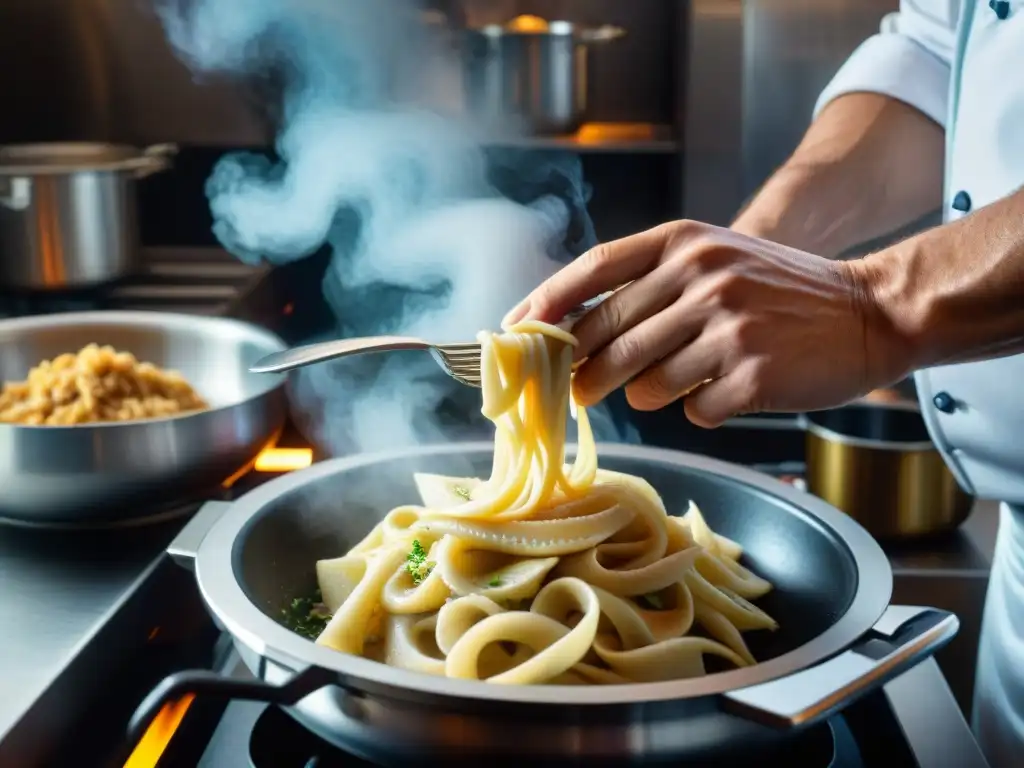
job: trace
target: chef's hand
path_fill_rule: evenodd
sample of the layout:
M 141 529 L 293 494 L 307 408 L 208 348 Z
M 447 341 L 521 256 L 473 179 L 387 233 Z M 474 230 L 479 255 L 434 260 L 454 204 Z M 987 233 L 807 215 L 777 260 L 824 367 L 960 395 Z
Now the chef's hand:
M 527 318 L 554 323 L 583 301 L 628 283 L 578 322 L 573 331 L 579 341 L 577 359 L 588 358 L 576 372 L 574 394 L 582 405 L 594 404 L 625 383 L 628 402 L 638 410 L 657 410 L 684 396 L 686 416 L 699 426 L 712 427 L 739 413 L 814 410 L 844 403 L 905 375 L 909 357 L 903 343 L 872 302 L 870 272 L 861 261 L 836 262 L 728 230 L 690 221 L 679 221 L 594 248 L 544 282 L 505 318 L 507 323 Z

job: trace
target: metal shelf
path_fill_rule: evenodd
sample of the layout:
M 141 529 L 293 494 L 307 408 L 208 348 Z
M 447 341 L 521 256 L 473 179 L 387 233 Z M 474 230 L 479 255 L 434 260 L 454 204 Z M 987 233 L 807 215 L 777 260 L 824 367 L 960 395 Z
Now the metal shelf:
M 582 153 L 676 153 L 680 147 L 670 125 L 622 122 L 608 123 L 593 122 L 585 124 L 574 134 L 556 136 L 531 136 L 494 139 L 489 142 L 492 146 L 571 150 Z

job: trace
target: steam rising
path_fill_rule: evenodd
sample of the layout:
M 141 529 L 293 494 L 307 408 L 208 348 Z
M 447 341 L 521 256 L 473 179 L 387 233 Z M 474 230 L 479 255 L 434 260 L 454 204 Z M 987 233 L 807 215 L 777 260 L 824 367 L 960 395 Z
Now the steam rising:
M 321 290 L 338 320 L 334 336 L 404 334 L 440 341 L 471 340 L 480 328 L 497 328 L 503 313 L 561 264 L 594 241 L 578 159 L 570 155 L 512 156 L 499 165 L 482 151 L 472 126 L 449 106 L 459 83 L 457 61 L 440 38 L 428 34 L 410 0 L 199 0 L 162 3 L 158 9 L 171 43 L 196 74 L 223 73 L 279 83 L 280 121 L 275 160 L 251 153 L 232 154 L 221 159 L 207 184 L 216 237 L 242 261 L 282 263 L 304 257 L 325 245 L 334 253 Z M 304 369 L 294 375 L 291 392 L 296 419 L 310 437 L 335 454 L 464 437 L 474 433 L 464 419 L 444 416 L 479 409 L 479 394 L 448 379 L 425 353 L 364 358 Z M 501 196 L 492 182 L 497 172 L 514 182 L 520 203 Z M 605 439 L 622 438 L 609 419 L 595 412 L 595 430 Z

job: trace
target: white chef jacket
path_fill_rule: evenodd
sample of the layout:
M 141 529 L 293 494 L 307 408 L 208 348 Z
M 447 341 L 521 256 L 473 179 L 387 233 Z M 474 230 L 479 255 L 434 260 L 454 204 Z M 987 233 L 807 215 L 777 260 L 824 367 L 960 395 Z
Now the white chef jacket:
M 899 12 L 886 16 L 880 33 L 868 39 L 854 52 L 821 95 L 815 111 L 842 94 L 867 91 L 889 95 L 916 108 L 946 128 L 945 219 L 950 221 L 1006 196 L 1024 186 L 1024 0 L 901 0 Z M 1024 354 L 990 361 L 938 367 L 916 373 L 916 384 L 931 435 L 963 487 L 978 497 L 1003 501 L 1000 529 L 986 604 L 975 697 L 974 729 L 993 768 L 1024 766 Z

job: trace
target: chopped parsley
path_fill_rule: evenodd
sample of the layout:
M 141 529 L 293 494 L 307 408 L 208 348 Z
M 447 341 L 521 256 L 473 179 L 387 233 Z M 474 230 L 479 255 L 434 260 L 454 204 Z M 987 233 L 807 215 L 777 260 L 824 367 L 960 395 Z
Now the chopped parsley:
M 427 553 L 423 548 L 419 540 L 413 540 L 411 552 L 407 555 L 406 570 L 410 575 L 414 584 L 418 585 L 429 576 L 435 564 L 427 562 Z
M 664 603 L 660 595 L 656 593 L 650 593 L 641 596 L 641 600 L 649 607 L 655 610 L 664 610 Z
M 463 486 L 456 485 L 452 487 L 452 491 L 461 498 L 466 501 L 470 501 L 471 497 L 471 494 L 469 489 Z
M 488 585 L 490 587 L 500 587 L 502 582 L 502 578 L 495 576 L 489 580 Z
M 331 617 L 323 603 L 319 588 L 312 596 L 293 599 L 287 608 L 282 609 L 282 623 L 290 630 L 308 639 L 314 640 L 321 634 Z

